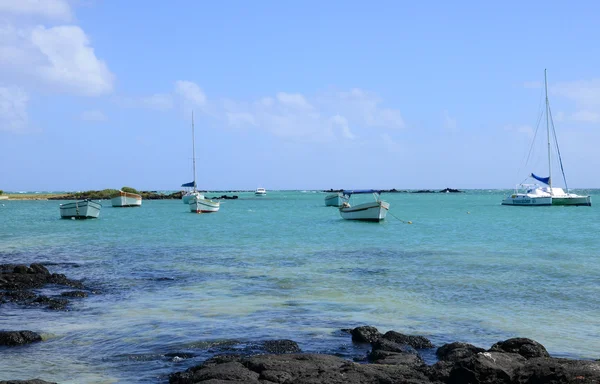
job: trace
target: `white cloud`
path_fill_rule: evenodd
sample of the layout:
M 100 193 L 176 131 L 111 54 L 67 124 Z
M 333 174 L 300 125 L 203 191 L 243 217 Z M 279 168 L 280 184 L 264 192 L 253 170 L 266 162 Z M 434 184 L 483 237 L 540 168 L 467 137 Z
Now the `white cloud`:
M 592 123 L 599 123 L 600 121 L 600 113 L 587 110 L 579 110 L 572 115 L 572 119 L 576 121 Z
M 107 119 L 106 115 L 102 112 L 98 110 L 88 110 L 90 111 L 85 111 L 81 113 L 80 118 L 81 120 L 91 122 L 99 122 L 106 121 Z
M 297 93 L 278 92 L 274 97 L 267 96 L 260 98 L 253 102 L 228 100 L 213 103 L 213 113 L 216 118 L 225 114 L 227 123 L 234 128 L 242 127 L 265 130 L 276 136 L 305 141 L 328 141 L 338 139 L 356 139 L 360 130 L 383 128 L 404 128 L 404 122 L 398 109 L 381 108 L 382 100 L 374 94 L 358 89 L 354 89 L 348 92 L 327 92 L 309 96 Z
M 456 132 L 457 130 L 457 124 L 456 119 L 452 118 L 449 114 L 447 110 L 444 110 L 443 115 L 443 127 L 447 130 L 452 132 Z
M 577 81 L 557 83 L 550 88 L 551 93 L 568 99 L 575 103 L 576 111 L 568 115 L 570 120 L 573 121 L 588 123 L 596 123 L 600 122 L 600 114 L 594 111 L 600 109 L 600 78 L 587 81 Z
M 278 92 L 276 96 L 277 99 L 281 105 L 293 108 L 304 109 L 312 109 L 312 107 L 306 100 L 303 95 L 299 94 L 291 94 L 282 92 Z
M 0 14 L 10 14 L 18 16 L 38 16 L 52 19 L 63 20 L 71 20 L 72 16 L 71 8 L 66 0 L 0 0 Z
M 97 57 L 86 33 L 78 25 L 60 25 L 48 26 L 33 20 L 41 18 L 51 22 L 72 20 L 72 13 L 68 2 L 55 0 L 24 0 L 10 1 L 0 0 L 0 13 L 5 17 L 0 17 L 0 81 L 17 84 L 31 92 L 41 88 L 50 93 L 70 93 L 88 96 L 95 96 L 109 93 L 113 91 L 114 76 L 103 61 Z
M 203 91 L 198 85 L 193 82 L 189 81 L 184 81 L 180 80 L 175 82 L 175 93 L 184 99 L 186 103 L 190 104 L 191 107 L 198 107 L 202 108 L 206 106 L 207 99 Z
M 345 117 L 338 115 L 334 115 L 331 119 L 332 124 L 340 128 L 342 133 L 342 137 L 349 139 L 354 139 L 357 137 L 350 131 L 347 119 Z
M 152 109 L 161 110 L 170 110 L 173 106 L 173 99 L 171 95 L 167 94 L 155 94 L 148 97 L 141 98 L 141 102 L 144 106 Z
M 47 62 L 37 69 L 41 77 L 49 83 L 76 93 L 92 96 L 110 93 L 113 87 L 114 77 L 103 61 L 96 58 L 93 48 L 89 46 L 89 41 L 82 29 L 77 26 L 61 26 L 49 28 L 38 26 L 32 31 L 31 42 L 46 56 Z
M 529 138 L 533 138 L 534 136 L 534 128 L 528 125 L 508 125 L 504 127 L 505 132 L 506 131 L 516 133 L 522 135 L 524 135 Z
M 27 113 L 27 105 L 29 98 L 27 93 L 23 89 L 16 87 L 0 87 L 0 131 L 7 131 L 15 133 L 24 132 L 27 127 L 28 118 Z
M 551 93 L 557 95 L 573 100 L 576 104 L 582 107 L 600 107 L 600 78 L 587 81 L 577 81 L 557 83 L 550 88 Z

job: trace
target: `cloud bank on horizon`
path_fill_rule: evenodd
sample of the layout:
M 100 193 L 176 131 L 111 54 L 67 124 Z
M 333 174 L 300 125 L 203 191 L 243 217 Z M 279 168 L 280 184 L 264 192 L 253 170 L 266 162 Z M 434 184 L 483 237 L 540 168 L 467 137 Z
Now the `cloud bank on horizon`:
M 0 162 L 16 165 L 5 170 L 0 181 L 4 190 L 45 189 L 94 189 L 132 184 L 142 189 L 174 189 L 189 178 L 190 146 L 189 126 L 193 110 L 199 129 L 197 140 L 202 163 L 219 162 L 219 168 L 203 170 L 200 175 L 207 189 L 253 189 L 257 183 L 272 189 L 357 187 L 374 188 L 511 188 L 522 175 L 515 175 L 537 129 L 535 118 L 544 82 L 530 76 L 543 76 L 541 63 L 558 61 L 553 57 L 536 58 L 528 46 L 518 46 L 519 21 L 511 35 L 495 37 L 502 24 L 487 23 L 481 37 L 469 35 L 477 26 L 444 19 L 434 39 L 426 35 L 436 28 L 423 29 L 422 36 L 401 37 L 402 23 L 383 13 L 363 15 L 355 3 L 340 12 L 333 4 L 322 7 L 323 15 L 339 12 L 347 19 L 333 20 L 330 26 L 314 24 L 304 12 L 318 3 L 296 5 L 270 4 L 277 20 L 260 14 L 262 5 L 236 5 L 257 16 L 241 20 L 218 5 L 204 6 L 198 23 L 184 23 L 199 14 L 170 8 L 146 7 L 137 0 L 127 4 L 81 3 L 64 0 L 0 0 Z M 600 165 L 596 144 L 600 136 L 600 76 L 592 60 L 588 67 L 574 66 L 575 58 L 561 61 L 556 82 L 550 79 L 550 97 L 568 174 L 580 187 L 600 187 L 585 177 Z M 501 61 L 475 63 L 496 48 L 512 44 L 517 47 Z M 437 17 L 415 6 L 404 21 L 410 26 Z M 348 20 L 363 21 L 368 28 L 361 34 L 338 30 Z M 71 164 L 75 174 L 94 166 L 96 176 L 63 177 L 63 164 Z M 599 27 L 581 13 L 579 23 L 598 32 Z M 279 29 L 280 35 L 260 30 L 261 22 Z M 294 29 L 300 21 L 313 26 L 315 31 Z M 563 36 L 563 47 L 583 35 Z M 430 71 L 435 62 L 445 62 L 444 71 Z M 394 10 L 400 6 L 392 2 L 379 5 Z M 544 174 L 543 164 L 529 165 Z M 452 50 L 437 49 L 440 40 Z M 475 49 L 480 38 L 489 44 Z M 510 58 L 525 58 L 520 65 Z M 353 61 L 346 58 L 358 51 Z

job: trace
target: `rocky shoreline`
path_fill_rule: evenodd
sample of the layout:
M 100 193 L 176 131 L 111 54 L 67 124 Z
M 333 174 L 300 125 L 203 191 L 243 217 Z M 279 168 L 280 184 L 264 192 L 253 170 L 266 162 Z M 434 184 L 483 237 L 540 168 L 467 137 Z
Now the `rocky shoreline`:
M 265 340 L 240 348 L 216 349 L 213 357 L 184 371 L 172 373 L 168 378 L 170 384 L 204 383 L 209 384 L 355 384 L 362 383 L 385 384 L 403 383 L 418 384 L 501 383 L 505 384 L 544 383 L 600 384 L 600 361 L 557 358 L 550 356 L 545 347 L 536 341 L 526 338 L 513 338 L 498 342 L 487 349 L 461 342 L 457 342 L 436 346 L 428 338 L 389 331 L 383 334 L 373 326 L 362 326 L 357 328 L 341 330 L 352 343 L 360 345 L 367 353 L 350 360 L 327 354 L 303 353 L 297 342 L 290 340 Z M 79 281 L 68 279 L 65 275 L 52 273 L 43 265 L 37 263 L 29 265 L 0 264 L 0 308 L 9 303 L 26 307 L 37 307 L 48 310 L 68 310 L 69 300 L 83 298 L 94 291 L 86 287 Z M 0 330 L 0 348 L 10 348 L 44 341 L 40 335 L 28 330 Z M 32 379 L 23 381 L 8 380 L 1 383 L 49 384 L 44 380 Z M 167 354 L 174 359 L 186 359 L 195 356 L 189 352 Z M 43 287 L 52 292 L 49 296 L 37 295 L 35 290 Z M 425 361 L 424 356 L 436 355 L 436 361 L 432 364 Z

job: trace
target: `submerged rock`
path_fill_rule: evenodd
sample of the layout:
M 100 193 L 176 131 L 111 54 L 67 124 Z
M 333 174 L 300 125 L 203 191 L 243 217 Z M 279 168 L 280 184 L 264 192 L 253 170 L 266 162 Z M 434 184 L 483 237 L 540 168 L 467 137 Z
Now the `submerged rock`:
M 20 331 L 0 331 L 0 345 L 9 346 L 15 346 L 27 344 L 42 341 L 42 339 L 40 335 L 34 332 L 26 330 L 22 330 Z

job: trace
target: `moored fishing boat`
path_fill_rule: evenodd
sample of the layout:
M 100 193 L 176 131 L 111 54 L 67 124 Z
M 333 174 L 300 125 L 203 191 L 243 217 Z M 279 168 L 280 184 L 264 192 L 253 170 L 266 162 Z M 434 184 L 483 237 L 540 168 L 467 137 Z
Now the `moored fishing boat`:
M 376 201 L 359 204 L 353 206 L 348 202 L 343 202 L 339 209 L 340 214 L 343 219 L 349 220 L 378 221 L 384 220 L 387 214 L 390 204 L 380 199 L 380 191 L 372 190 L 357 190 L 353 191 L 343 191 L 344 195 L 350 196 L 357 194 L 372 194 Z
M 255 190 L 255 195 L 260 196 L 266 196 L 267 192 L 266 192 L 265 188 L 260 188 L 260 187 Z
M 201 194 L 191 197 L 190 202 L 189 200 L 190 211 L 196 213 L 204 213 L 217 212 L 220 207 L 220 202 L 207 199 Z
M 60 212 L 61 218 L 70 219 L 79 219 L 98 218 L 101 208 L 101 204 L 97 202 L 93 201 L 89 199 L 79 200 L 78 201 L 60 204 Z
M 111 198 L 111 203 L 113 207 L 137 207 L 141 206 L 142 202 L 142 196 L 138 194 L 123 191 L 119 189 L 119 195 Z
M 328 194 L 325 198 L 325 206 L 333 206 L 338 207 L 342 205 L 343 203 L 348 201 L 348 196 L 345 195 L 339 192 L 338 193 Z

